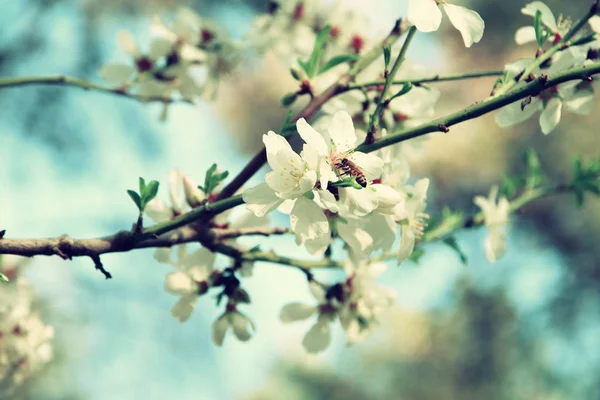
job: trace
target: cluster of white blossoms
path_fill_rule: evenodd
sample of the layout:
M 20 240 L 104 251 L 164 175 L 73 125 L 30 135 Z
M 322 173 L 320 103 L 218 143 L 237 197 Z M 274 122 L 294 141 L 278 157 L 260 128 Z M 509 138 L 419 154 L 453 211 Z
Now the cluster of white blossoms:
M 270 2 L 268 12 L 255 18 L 247 36 L 248 43 L 260 53 L 271 52 L 283 59 L 293 62 L 299 57 L 307 57 L 312 51 L 316 36 L 327 24 L 331 27 L 325 50 L 328 57 L 345 54 L 360 54 L 370 48 L 370 44 L 373 40 L 373 31 L 364 15 L 356 11 L 345 7 L 342 1 L 325 2 L 317 0 L 281 0 Z
M 247 190 L 242 194 L 248 210 L 259 216 L 263 216 L 277 209 L 290 215 L 290 224 L 298 245 L 304 245 L 310 254 L 323 254 L 337 236 L 346 243 L 352 259 L 367 259 L 373 251 L 390 248 L 394 241 L 398 223 L 402 231 L 415 231 L 415 225 L 409 223 L 414 214 L 411 203 L 418 198 L 420 204 L 424 204 L 426 196 L 423 190 L 417 195 L 409 194 L 411 186 L 401 184 L 394 173 L 385 173 L 386 162 L 377 155 L 353 151 L 358 143 L 352 119 L 348 113 L 339 110 L 332 118 L 326 135 L 319 133 L 303 119 L 298 120 L 296 127 L 304 143 L 300 155 L 294 151 L 286 138 L 271 131 L 263 136 L 268 162 L 272 170 L 265 177 L 265 182 Z M 401 261 L 408 255 L 402 254 Z M 393 169 L 390 161 L 387 166 Z M 408 237 L 408 232 L 402 235 Z
M 559 124 L 563 110 L 567 110 L 573 113 L 581 115 L 587 115 L 592 112 L 594 105 L 594 95 L 597 90 L 595 80 L 583 80 L 563 83 L 546 89 L 536 96 L 530 97 L 523 101 L 518 101 L 502 108 L 495 116 L 496 121 L 500 127 L 508 127 L 525 121 L 540 111 L 539 123 L 543 133 L 547 134 L 553 131 Z M 556 53 L 548 62 L 549 66 L 545 71 L 537 67 L 532 73 L 533 77 L 538 77 L 543 73 L 550 77 L 558 73 L 565 72 L 573 68 L 581 67 L 597 59 L 600 48 L 600 17 L 594 16 L 588 21 L 591 29 L 595 36 L 594 40 L 575 46 L 571 46 Z M 557 22 L 552 12 L 547 5 L 540 1 L 536 1 L 526 5 L 521 11 L 524 15 L 535 16 L 538 11 L 541 16 L 541 21 L 548 33 L 548 41 L 555 45 L 561 40 L 568 27 L 568 21 Z M 507 64 L 505 70 L 507 79 L 513 79 L 536 60 L 532 59 L 520 59 L 513 63 Z M 519 28 L 514 38 L 519 45 L 537 41 L 534 26 Z M 530 79 L 522 79 L 515 88 L 525 86 Z
M 166 274 L 164 290 L 168 293 L 180 297 L 171 309 L 171 314 L 181 322 L 187 321 L 196 307 L 197 298 L 214 289 L 222 289 L 219 298 L 227 297 L 226 311 L 213 324 L 213 338 L 216 345 L 222 345 L 226 333 L 230 326 L 238 339 L 244 341 L 249 339 L 254 328 L 251 320 L 238 310 L 238 304 L 249 303 L 249 298 L 236 276 L 247 277 L 252 275 L 253 263 L 247 262 L 221 269 L 215 268 L 216 254 L 204 247 L 191 250 L 188 244 L 177 245 L 175 253 L 169 248 L 160 248 L 155 251 L 154 258 L 158 261 L 172 266 L 175 270 Z M 170 206 L 160 198 L 152 199 L 145 208 L 145 213 L 156 222 L 165 222 L 188 212 L 194 208 L 214 201 L 220 189 L 220 185 L 215 186 L 210 193 L 205 193 L 190 176 L 184 175 L 178 170 L 171 170 L 168 175 Z M 231 212 L 227 211 L 216 216 L 210 222 L 210 228 L 240 230 L 238 229 L 265 227 L 269 225 L 269 217 L 257 217 L 252 214 L 247 213 L 230 221 Z M 233 244 L 236 239 L 226 239 L 226 244 Z
M 38 312 L 31 309 L 35 294 L 31 285 L 25 278 L 19 276 L 19 272 L 22 267 L 22 258 L 8 255 L 4 255 L 0 260 L 0 272 L 10 280 L 1 283 L 0 298 L 0 397 L 9 396 L 29 378 L 43 368 L 46 364 L 52 360 L 52 340 L 54 336 L 54 328 L 43 323 Z
M 509 216 L 509 203 L 506 197 L 503 196 L 498 199 L 498 186 L 493 186 L 490 191 L 488 198 L 477 196 L 474 199 L 474 203 L 481 208 L 484 218 L 484 223 L 488 230 L 488 234 L 484 242 L 484 247 L 487 260 L 492 263 L 499 259 L 505 253 Z
M 203 19 L 193 11 L 187 8 L 180 8 L 173 23 L 167 25 L 158 15 L 154 18 L 151 28 L 153 36 L 147 51 L 143 53 L 131 33 L 127 31 L 119 31 L 118 36 L 119 45 L 132 60 L 128 63 L 108 63 L 101 68 L 100 73 L 105 80 L 118 85 L 121 90 L 131 92 L 141 96 L 171 98 L 176 92 L 184 99 L 192 101 L 201 96 L 208 98 L 213 97 L 217 88 L 219 77 L 232 71 L 238 59 L 239 45 L 230 39 L 226 33 L 210 20 Z
M 474 11 L 461 6 L 450 4 L 445 0 L 409 0 L 408 7 L 407 18 L 420 32 L 430 32 L 435 31 L 439 28 L 442 18 L 442 13 L 440 6 L 445 12 L 451 23 L 461 34 L 465 46 L 470 47 L 475 43 L 479 42 L 483 36 L 485 25 L 483 20 L 478 13 Z
M 365 339 L 376 325 L 382 313 L 392 305 L 395 299 L 395 292 L 374 282 L 375 278 L 385 272 L 386 264 L 382 262 L 361 262 L 357 264 L 348 262 L 345 268 L 348 278 L 343 282 L 328 286 L 313 280 L 309 281 L 308 286 L 316 301 L 317 305 L 308 305 L 300 303 L 290 303 L 283 307 L 280 314 L 280 319 L 285 323 L 303 320 L 316 316 L 316 322 L 306 334 L 302 343 L 306 350 L 311 353 L 317 353 L 326 349 L 331 341 L 331 326 L 338 318 L 346 334 L 348 344 L 360 342 Z

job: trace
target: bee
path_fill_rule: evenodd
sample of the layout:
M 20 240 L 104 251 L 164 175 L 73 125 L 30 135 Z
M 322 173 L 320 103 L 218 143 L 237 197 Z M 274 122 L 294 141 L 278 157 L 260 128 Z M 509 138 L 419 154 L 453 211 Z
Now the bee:
M 340 156 L 335 161 L 334 165 L 340 175 L 344 176 L 349 176 L 354 177 L 357 183 L 364 188 L 367 187 L 368 181 L 364 171 L 346 156 Z

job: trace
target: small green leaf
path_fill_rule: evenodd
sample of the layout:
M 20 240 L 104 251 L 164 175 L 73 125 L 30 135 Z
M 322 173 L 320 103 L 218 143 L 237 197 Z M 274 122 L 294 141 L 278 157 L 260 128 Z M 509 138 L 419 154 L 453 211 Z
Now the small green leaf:
M 127 190 L 127 192 L 136 205 L 139 211 L 141 212 L 143 211 L 143 207 L 141 199 L 138 193 L 132 190 Z
M 340 180 L 336 182 L 330 182 L 330 185 L 334 187 L 352 187 L 358 189 L 363 189 L 363 187 L 356 182 L 356 177 L 352 176 L 351 177 L 347 177 Z
M 411 82 L 405 82 L 403 86 L 400 91 L 397 92 L 397 93 L 390 97 L 389 101 L 390 101 L 395 98 L 402 96 L 406 94 L 412 90 L 413 86 Z
M 419 264 L 420 262 L 420 260 L 425 253 L 425 251 L 421 248 L 415 248 L 411 255 L 408 258 L 408 260 L 414 263 Z
M 140 195 L 144 193 L 146 185 L 144 178 L 140 177 L 139 178 L 139 191 Z
M 391 46 L 385 46 L 384 48 L 383 46 L 384 63 L 385 69 L 388 69 L 391 57 Z
M 207 171 L 205 175 L 205 181 L 204 186 L 199 185 L 198 188 L 204 192 L 205 194 L 210 195 L 219 184 L 225 179 L 226 179 L 230 172 L 226 171 L 220 173 L 216 172 L 217 170 L 217 164 L 213 164 Z
M 285 107 L 287 107 L 293 104 L 296 100 L 298 96 L 299 95 L 295 92 L 290 92 L 282 97 L 281 102 L 281 104 Z
M 308 63 L 307 63 L 300 59 L 297 60 L 298 64 L 304 72 L 308 75 L 309 75 L 309 68 Z
M 298 81 L 302 81 L 303 79 L 300 72 L 297 68 L 293 67 L 291 67 L 290 70 L 290 72 L 293 78 Z
M 261 249 L 260 245 L 256 245 L 254 246 L 247 251 L 249 252 L 260 252 L 261 250 Z
M 538 46 L 538 48 L 542 48 L 547 38 L 545 34 L 545 28 L 542 22 L 542 14 L 540 10 L 537 10 L 534 17 L 534 29 Z
M 354 55 L 339 55 L 333 57 L 323 64 L 318 71 L 318 75 L 323 73 L 341 64 L 349 62 L 358 60 L 360 56 Z
M 465 253 L 463 252 L 454 236 L 450 236 L 443 239 L 443 242 L 455 251 L 463 265 L 467 265 L 468 263 L 468 259 Z
M 502 186 L 500 190 L 501 195 L 502 195 L 508 199 L 510 199 L 516 194 L 517 188 L 517 184 L 516 180 L 506 175 L 503 178 L 503 182 Z
M 314 77 L 321 58 L 325 49 L 325 45 L 330 33 L 331 27 L 329 24 L 320 31 L 316 38 L 311 55 L 308 61 L 305 65 L 304 69 L 308 76 L 310 78 Z
M 142 203 L 144 207 L 153 199 L 155 198 L 158 192 L 159 186 L 159 182 L 154 180 L 152 180 L 145 186 L 144 190 L 141 194 L 142 199 Z
M 525 185 L 528 189 L 533 189 L 537 187 L 542 183 L 543 179 L 542 169 L 540 161 L 537 155 L 533 149 L 528 149 L 524 155 L 525 162 L 527 166 L 527 173 Z
M 572 46 L 578 46 L 590 43 L 595 41 L 596 39 L 596 33 L 593 33 L 586 36 L 584 36 L 574 41 L 571 45 Z
M 0 282 L 9 282 L 8 276 L 7 278 L 4 274 L 3 274 L 0 271 Z

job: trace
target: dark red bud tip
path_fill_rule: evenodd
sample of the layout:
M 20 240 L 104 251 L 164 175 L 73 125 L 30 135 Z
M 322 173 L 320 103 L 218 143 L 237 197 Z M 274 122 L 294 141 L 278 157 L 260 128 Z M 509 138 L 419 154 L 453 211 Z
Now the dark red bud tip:
M 229 313 L 234 312 L 236 312 L 236 305 L 231 303 L 228 303 L 226 307 L 226 311 Z
M 438 130 L 441 132 L 445 133 L 449 132 L 449 128 L 443 124 L 439 124 L 438 126 Z
M 136 60 L 136 65 L 139 72 L 143 72 L 151 70 L 153 66 L 153 62 L 149 59 L 145 57 L 141 57 Z
M 304 14 L 304 7 L 303 3 L 299 3 L 294 9 L 293 18 L 295 21 L 298 21 L 303 18 Z

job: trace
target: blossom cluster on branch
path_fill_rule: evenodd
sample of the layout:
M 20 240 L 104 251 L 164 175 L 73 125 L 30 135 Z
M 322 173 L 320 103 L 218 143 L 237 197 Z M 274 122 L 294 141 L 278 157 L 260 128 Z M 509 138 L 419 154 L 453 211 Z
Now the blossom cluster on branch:
M 502 128 L 524 121 L 540 111 L 540 126 L 544 135 L 557 128 L 563 108 L 581 115 L 592 112 L 600 65 L 598 58 L 600 39 L 598 1 L 592 1 L 585 15 L 576 22 L 555 19 L 551 10 L 539 0 L 528 4 L 520 11 L 533 19 L 533 24 L 516 31 L 516 44 L 537 43 L 530 58 L 509 62 L 502 71 L 435 77 L 405 57 L 416 33 L 437 31 L 444 11 L 468 48 L 482 40 L 485 24 L 477 12 L 442 0 L 410 0 L 407 15 L 381 36 L 362 14 L 344 8 L 342 2 L 327 5 L 315 0 L 272 1 L 267 12 L 255 18 L 245 39 L 234 42 L 223 28 L 188 9 L 181 9 L 172 22 L 156 17 L 151 24 L 152 40 L 147 51 L 141 50 L 133 35 L 124 31 L 118 34 L 119 43 L 130 59 L 127 64 L 109 63 L 99 68 L 102 77 L 116 86 L 119 94 L 165 99 L 165 116 L 169 101 L 175 95 L 189 101 L 212 100 L 218 93 L 218 83 L 235 71 L 249 51 L 256 55 L 270 53 L 289 70 L 299 89 L 281 98 L 285 109 L 302 97 L 306 106 L 294 116 L 290 110 L 285 124 L 262 135 L 263 148 L 233 179 L 215 164 L 206 171 L 202 184 L 174 169 L 168 177 L 170 204 L 160 198 L 158 181 L 139 180 L 139 191 L 127 191 L 140 212 L 131 230 L 94 240 L 76 240 L 65 236 L 47 240 L 20 240 L 0 237 L 0 252 L 27 256 L 56 254 L 65 259 L 86 255 L 109 278 L 99 257 L 105 253 L 155 247 L 154 259 L 171 267 L 165 278 L 164 291 L 178 297 L 171 314 L 182 323 L 191 317 L 199 297 L 211 293 L 223 311 L 213 324 L 213 341 L 220 346 L 230 330 L 240 341 L 249 341 L 255 329 L 247 311 L 252 300 L 243 283 L 259 260 L 294 267 L 304 275 L 315 302 L 309 305 L 291 301 L 281 309 L 280 318 L 285 323 L 312 318 L 316 319 L 302 342 L 308 353 L 324 351 L 331 341 L 331 324 L 339 320 L 349 344 L 365 339 L 395 299 L 394 290 L 376 283 L 392 258 L 396 264 L 419 258 L 423 241 L 439 241 L 455 250 L 462 260 L 466 259 L 452 233 L 459 229 L 485 225 L 489 231 L 484 243 L 486 258 L 493 263 L 505 253 L 510 213 L 541 197 L 571 191 L 581 204 L 586 193 L 600 194 L 600 163 L 576 163 L 572 181 L 556 185 L 547 182 L 534 152 L 528 152 L 526 175 L 506 178 L 502 187 L 492 186 L 488 197 L 476 196 L 474 202 L 481 210 L 474 214 L 448 210 L 432 219 L 426 209 L 430 179 L 411 175 L 408 156 L 423 145 L 426 133 L 449 132 L 451 126 L 496 110 L 496 121 Z M 0 374 L 21 378 L 50 359 L 49 342 L 53 332 L 30 312 L 27 298 L 22 309 L 0 309 Z M 471 78 L 497 75 L 490 97 L 459 112 L 433 119 L 441 92 L 427 83 Z M 320 260 L 310 261 L 284 256 L 268 249 L 268 241 L 249 248 L 236 239 L 241 236 L 283 234 L 293 234 L 297 246 Z M 318 275 L 318 268 L 334 268 L 344 272 L 344 279 L 323 283 Z M 289 216 L 289 227 L 272 227 L 269 214 L 278 212 Z M 265 163 L 271 168 L 256 186 L 246 184 Z M 19 279 L 1 284 L 19 296 Z M 27 338 L 30 348 L 19 347 L 15 328 Z M 245 203 L 246 214 L 235 216 L 230 210 Z M 5 83 L 6 87 L 19 85 L 18 79 Z M 216 257 L 219 253 L 228 257 L 224 264 Z

